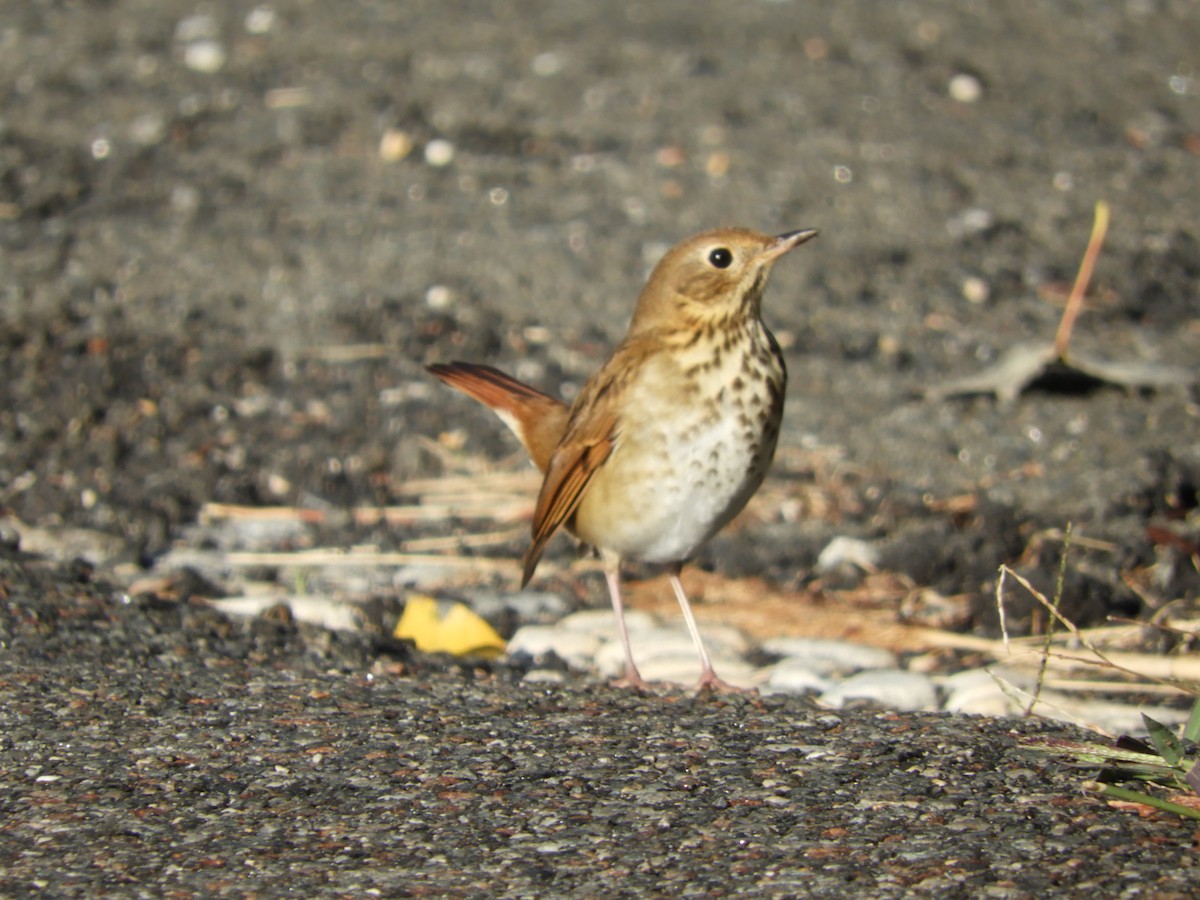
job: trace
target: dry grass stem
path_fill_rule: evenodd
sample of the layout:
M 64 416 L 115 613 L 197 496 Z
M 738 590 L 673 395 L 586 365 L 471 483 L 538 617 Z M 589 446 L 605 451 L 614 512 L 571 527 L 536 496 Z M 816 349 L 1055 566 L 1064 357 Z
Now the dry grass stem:
M 388 358 L 394 355 L 395 349 L 388 344 L 366 343 L 361 344 L 314 346 L 303 351 L 301 355 L 306 358 L 329 363 L 345 363 Z
M 1082 308 L 1084 297 L 1107 231 L 1109 219 L 1109 208 L 1106 202 L 1099 200 L 1096 204 L 1092 232 L 1054 340 L 1054 351 L 1059 358 L 1065 359 L 1074 325 Z

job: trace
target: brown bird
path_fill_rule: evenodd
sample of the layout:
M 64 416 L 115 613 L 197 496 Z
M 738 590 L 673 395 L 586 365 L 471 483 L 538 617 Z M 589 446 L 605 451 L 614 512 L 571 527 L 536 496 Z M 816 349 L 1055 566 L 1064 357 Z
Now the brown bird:
M 460 362 L 429 366 L 430 373 L 494 410 L 520 440 L 545 476 L 534 512 L 531 543 L 524 559 L 523 587 L 531 579 L 547 542 L 562 525 L 600 552 L 625 654 L 625 683 L 640 689 L 648 688 L 634 662 L 625 625 L 620 587 L 620 562 L 627 558 L 665 565 L 702 665 L 697 689 L 732 689 L 714 673 L 678 574 L 683 564 L 742 509 L 761 483 L 773 457 L 782 417 L 787 370 L 779 347 L 759 313 L 770 268 L 781 255 L 816 236 L 817 230 L 798 230 L 774 237 L 739 228 L 706 231 L 677 244 L 655 267 L 637 303 L 627 335 L 605 365 L 587 381 L 571 407 L 488 366 Z

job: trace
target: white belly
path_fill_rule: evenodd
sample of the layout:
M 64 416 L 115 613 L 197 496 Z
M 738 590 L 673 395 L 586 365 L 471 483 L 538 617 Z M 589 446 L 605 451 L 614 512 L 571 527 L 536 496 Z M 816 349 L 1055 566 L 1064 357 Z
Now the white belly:
M 740 511 L 762 481 L 773 455 L 778 427 L 766 424 L 766 411 L 773 402 L 782 402 L 782 384 L 774 393 L 761 379 L 748 376 L 742 353 L 726 353 L 711 384 L 722 386 L 718 392 L 678 403 L 681 393 L 671 382 L 681 377 L 681 367 L 648 367 L 647 376 L 630 386 L 630 407 L 640 412 L 622 418 L 615 448 L 591 482 L 575 517 L 575 531 L 582 540 L 624 557 L 662 563 L 684 561 Z

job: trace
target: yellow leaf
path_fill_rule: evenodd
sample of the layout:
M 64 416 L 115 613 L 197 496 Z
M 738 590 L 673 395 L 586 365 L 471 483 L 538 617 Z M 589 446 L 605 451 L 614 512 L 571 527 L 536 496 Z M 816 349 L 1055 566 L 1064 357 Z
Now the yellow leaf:
M 497 656 L 505 652 L 505 642 L 487 622 L 462 603 L 453 603 L 443 616 L 439 609 L 439 603 L 434 597 L 415 594 L 408 597 L 403 613 L 393 632 L 394 637 L 413 641 L 419 650 L 432 653 L 443 652 L 459 656 L 474 655 Z

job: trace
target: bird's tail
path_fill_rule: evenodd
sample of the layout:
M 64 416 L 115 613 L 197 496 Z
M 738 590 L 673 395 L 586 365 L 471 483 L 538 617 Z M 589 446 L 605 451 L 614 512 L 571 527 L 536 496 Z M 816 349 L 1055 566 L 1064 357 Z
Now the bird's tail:
M 430 365 L 426 369 L 434 376 L 493 410 L 518 438 L 540 470 L 544 472 L 565 431 L 570 409 L 562 402 L 521 382 L 490 366 L 456 361 L 451 363 Z

